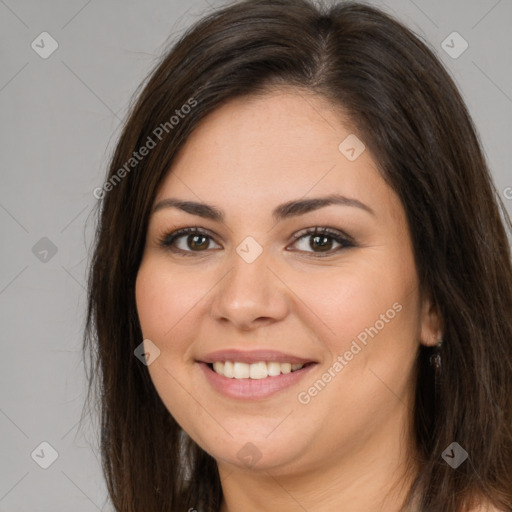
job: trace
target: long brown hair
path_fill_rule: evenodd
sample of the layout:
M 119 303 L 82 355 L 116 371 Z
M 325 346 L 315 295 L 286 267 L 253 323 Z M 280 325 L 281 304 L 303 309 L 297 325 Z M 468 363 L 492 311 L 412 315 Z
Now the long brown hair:
M 231 98 L 264 93 L 269 87 L 290 86 L 316 93 L 347 113 L 378 164 L 382 175 L 399 196 L 406 212 L 422 292 L 433 298 L 443 320 L 442 370 L 433 387 L 429 348 L 421 346 L 418 351 L 414 427 L 420 470 L 402 509 L 407 511 L 415 498 L 421 511 L 463 512 L 482 498 L 502 509 L 512 509 L 512 275 L 510 251 L 505 228 L 511 229 L 510 221 L 494 187 L 472 122 L 455 84 L 426 44 L 395 20 L 376 8 L 350 2 L 321 8 L 306 0 L 247 0 L 213 12 L 188 30 L 161 60 L 132 107 L 111 162 L 106 183 L 98 193 L 98 224 L 89 280 L 88 313 L 83 349 L 90 359 L 88 400 L 100 404 L 102 466 L 114 510 L 125 512 L 195 510 L 218 512 L 223 494 L 215 460 L 185 435 L 158 397 L 146 367 L 133 355 L 142 338 L 135 302 L 135 282 L 143 252 L 150 209 L 157 190 L 181 146 L 202 119 Z M 469 453 L 468 461 L 454 470 L 440 456 L 454 440 Z M 143 146 L 153 146 L 142 156 L 138 152 Z

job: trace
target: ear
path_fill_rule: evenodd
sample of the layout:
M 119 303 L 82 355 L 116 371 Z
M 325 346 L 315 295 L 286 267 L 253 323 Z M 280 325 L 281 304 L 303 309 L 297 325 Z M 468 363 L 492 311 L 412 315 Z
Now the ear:
M 420 342 L 426 346 L 434 346 L 443 340 L 443 323 L 438 308 L 430 297 L 424 297 L 421 308 Z

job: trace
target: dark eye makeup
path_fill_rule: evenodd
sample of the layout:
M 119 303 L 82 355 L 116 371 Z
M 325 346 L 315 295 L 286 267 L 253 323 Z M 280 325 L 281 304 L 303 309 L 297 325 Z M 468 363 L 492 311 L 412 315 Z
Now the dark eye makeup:
M 301 249 L 288 249 L 286 250 L 301 252 L 310 254 L 314 257 L 321 257 L 330 256 L 344 249 L 356 246 L 355 242 L 350 236 L 339 230 L 328 227 L 315 227 L 302 230 L 292 235 L 293 240 L 292 245 L 297 245 L 307 240 L 307 251 L 304 247 Z M 215 237 L 208 230 L 195 226 L 183 228 L 164 234 L 158 241 L 159 246 L 176 254 L 182 256 L 198 256 L 207 251 L 218 250 L 222 247 L 215 241 Z

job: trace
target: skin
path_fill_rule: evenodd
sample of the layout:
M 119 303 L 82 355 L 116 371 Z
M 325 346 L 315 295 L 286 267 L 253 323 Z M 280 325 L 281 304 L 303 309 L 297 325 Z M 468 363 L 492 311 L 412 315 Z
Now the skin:
M 414 363 L 419 344 L 434 344 L 441 335 L 439 318 L 427 297 L 421 295 L 404 210 L 396 194 L 383 180 L 368 148 L 354 161 L 350 161 L 337 149 L 341 141 L 356 131 L 332 105 L 310 93 L 289 88 L 269 91 L 265 96 L 232 100 L 208 116 L 188 139 L 159 190 L 154 204 L 169 198 L 209 203 L 226 214 L 222 223 L 170 207 L 158 210 L 150 217 L 145 250 L 136 283 L 136 300 L 143 335 L 158 347 L 161 355 L 147 368 L 164 404 L 190 437 L 217 460 L 223 488 L 222 512 L 266 510 L 270 502 L 274 510 L 319 512 L 349 509 L 353 512 L 397 511 L 415 472 L 410 424 L 413 401 Z M 212 388 L 195 360 L 210 351 L 229 348 L 247 349 L 271 348 L 319 362 L 304 380 L 266 399 L 247 401 L 225 397 Z M 324 374 L 364 329 L 374 325 L 396 303 L 402 307 L 378 332 L 307 405 L 296 399 Z M 275 222 L 271 211 L 286 201 L 324 196 L 335 193 L 359 200 L 373 210 L 373 214 L 353 206 L 333 205 Z M 354 238 L 354 247 L 341 247 L 335 241 L 328 255 L 309 245 L 311 235 L 294 242 L 292 235 L 317 226 L 341 230 Z M 183 236 L 178 245 L 189 257 L 159 245 L 159 239 L 178 228 L 200 226 L 212 234 L 210 245 L 200 251 Z M 252 263 L 245 262 L 235 248 L 249 235 L 261 245 L 263 253 Z M 261 456 L 253 466 L 247 467 L 236 453 L 250 441 Z

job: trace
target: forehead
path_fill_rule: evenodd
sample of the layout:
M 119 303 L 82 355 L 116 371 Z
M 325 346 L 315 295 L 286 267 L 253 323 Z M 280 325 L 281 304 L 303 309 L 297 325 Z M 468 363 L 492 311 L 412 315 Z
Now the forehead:
M 279 168 L 285 170 L 291 166 L 299 172 L 303 167 L 322 169 L 338 160 L 339 154 L 338 146 L 344 136 L 350 134 L 350 128 L 344 126 L 332 105 L 322 98 L 308 92 L 290 89 L 272 91 L 262 96 L 252 96 L 233 99 L 214 111 L 202 121 L 191 136 L 180 153 L 178 160 L 185 157 L 188 165 L 208 159 L 211 167 L 236 168 L 240 172 L 248 168 L 254 171 L 261 165 L 260 171 Z M 180 167 L 179 160 L 174 167 Z M 187 151 L 192 146 L 194 151 Z
M 262 96 L 241 97 L 231 100 L 208 115 L 196 128 L 179 152 L 155 199 L 158 201 L 170 195 L 195 201 L 219 202 L 227 206 L 240 207 L 242 203 L 247 210 L 271 203 L 277 204 L 289 199 L 338 193 L 355 197 L 367 203 L 389 200 L 390 189 L 382 178 L 369 151 L 365 149 L 356 160 L 350 161 L 340 149 L 340 144 L 357 136 L 340 108 L 333 105 L 324 98 L 305 91 L 293 89 L 273 90 Z

